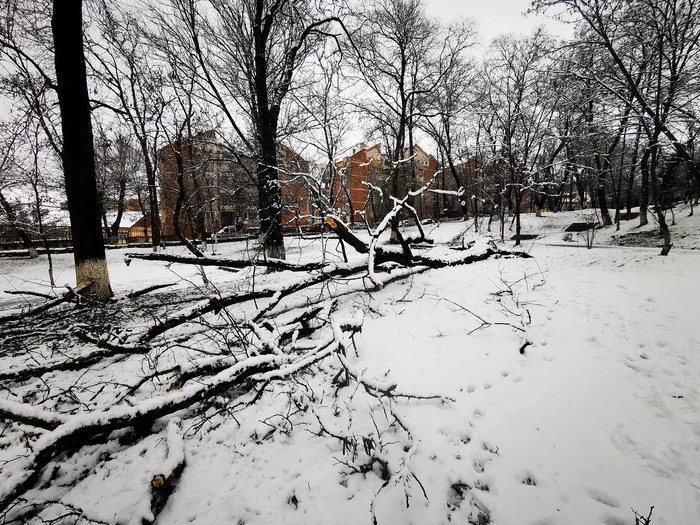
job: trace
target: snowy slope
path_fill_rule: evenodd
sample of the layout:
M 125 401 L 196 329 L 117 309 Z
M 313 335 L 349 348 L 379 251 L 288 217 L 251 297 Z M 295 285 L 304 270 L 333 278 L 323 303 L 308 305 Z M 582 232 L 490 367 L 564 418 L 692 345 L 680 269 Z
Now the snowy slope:
M 496 524 L 634 525 L 632 508 L 646 514 L 653 504 L 653 525 L 692 525 L 700 514 L 700 342 L 695 305 L 700 294 L 700 251 L 675 249 L 664 259 L 652 248 L 611 247 L 589 251 L 540 241 L 526 245 L 534 259 L 499 259 L 423 273 L 373 292 L 342 296 L 338 311 L 365 311 L 363 334 L 356 336 L 358 356 L 348 355 L 353 367 L 373 379 L 396 382 L 401 391 L 448 396 L 452 402 L 401 400 L 392 405 L 413 436 L 414 447 L 359 388 L 349 406 L 333 406 L 330 380 L 338 369 L 335 362 L 324 362 L 316 375 L 305 375 L 303 381 L 277 384 L 256 405 L 232 418 L 213 418 L 205 433 L 184 420 L 186 470 L 157 523 L 336 524 L 372 523 L 373 515 L 379 524 L 478 523 L 480 514 Z M 164 433 L 157 433 L 124 452 L 113 444 L 92 446 L 66 468 L 91 474 L 58 498 L 82 508 L 86 515 L 109 523 L 128 523 L 146 492 L 150 475 L 166 455 Z M 187 279 L 177 285 L 183 294 L 203 282 L 196 268 L 135 260 L 127 267 L 118 251 L 108 251 L 114 290 L 120 294 L 152 284 Z M 384 486 L 379 472 L 350 473 L 348 450 L 320 430 L 320 421 L 330 432 L 381 433 L 390 467 L 402 481 Z M 45 258 L 36 261 L 0 260 L 5 286 L 38 290 L 45 274 Z M 289 240 L 290 260 L 304 261 L 317 259 L 320 240 Z M 247 275 L 206 268 L 207 275 L 221 285 L 243 286 Z M 445 243 L 460 233 L 465 223 L 454 222 L 433 229 L 433 237 Z M 70 255 L 55 256 L 61 279 L 71 284 Z M 244 256 L 245 245 L 231 243 L 218 247 L 227 256 Z M 17 308 L 18 296 L 2 294 L 0 309 Z M 291 277 L 283 273 L 261 278 L 261 282 L 283 282 Z M 308 404 L 309 391 L 324 392 L 319 405 Z M 126 362 L 121 372 L 140 370 L 140 360 Z M 308 409 L 289 411 L 291 397 Z M 337 291 L 362 284 L 336 282 Z M 526 217 L 531 225 L 547 218 Z
M 509 260 L 444 270 L 414 277 L 408 297 L 404 287 L 392 286 L 364 300 L 377 312 L 366 321 L 355 368 L 367 369 L 380 378 L 386 372 L 404 389 L 420 392 L 438 392 L 456 399 L 448 408 L 435 403 L 408 402 L 398 407 L 421 443 L 411 461 L 429 496 L 427 502 L 415 491 L 408 509 L 402 487 L 389 487 L 375 501 L 378 524 L 463 522 L 475 517 L 479 505 L 489 509 L 493 524 L 634 524 L 631 508 L 644 512 L 654 504 L 654 524 L 694 524 L 700 510 L 700 392 L 696 380 L 700 372 L 700 334 L 697 330 L 693 305 L 700 291 L 697 275 L 700 254 L 676 252 L 664 260 L 648 250 L 615 249 L 596 251 L 535 247 L 536 261 Z M 258 446 L 247 439 L 254 424 L 227 425 L 190 445 L 189 473 L 163 519 L 169 523 L 212 523 L 241 520 L 247 523 L 370 523 L 368 509 L 382 481 L 375 475 L 343 477 L 338 472 L 342 449 L 310 433 L 312 422 L 279 440 Z M 509 327 L 487 327 L 467 336 L 480 322 L 459 307 L 466 308 L 492 322 L 512 320 L 488 294 L 504 288 L 499 279 L 501 269 L 506 281 L 521 279 L 527 272 L 530 291 L 519 285 L 521 303 L 533 317 L 525 337 L 534 343 L 519 354 L 523 334 Z M 451 486 L 461 483 L 475 488 L 461 505 Z M 273 403 L 258 419 L 277 413 Z M 292 494 L 300 501 L 298 510 L 287 502 Z M 238 454 L 228 449 L 236 442 Z

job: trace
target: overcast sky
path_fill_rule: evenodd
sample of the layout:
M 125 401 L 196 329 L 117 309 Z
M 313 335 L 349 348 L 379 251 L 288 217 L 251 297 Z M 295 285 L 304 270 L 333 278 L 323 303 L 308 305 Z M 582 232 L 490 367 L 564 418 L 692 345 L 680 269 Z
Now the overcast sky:
M 539 25 L 545 25 L 550 32 L 556 36 L 565 37 L 572 35 L 570 27 L 546 17 L 524 14 L 530 6 L 531 0 L 424 0 L 427 14 L 440 18 L 444 22 L 448 22 L 458 17 L 470 18 L 476 21 L 481 44 L 487 46 L 491 40 L 503 33 L 517 33 L 526 34 Z

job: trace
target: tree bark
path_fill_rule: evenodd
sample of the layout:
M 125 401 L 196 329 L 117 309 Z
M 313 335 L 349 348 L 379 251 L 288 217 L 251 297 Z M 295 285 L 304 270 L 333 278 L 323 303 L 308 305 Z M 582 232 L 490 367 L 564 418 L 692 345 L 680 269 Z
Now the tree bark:
M 144 158 L 145 169 L 148 186 L 148 202 L 150 210 L 151 228 L 151 237 L 153 250 L 156 251 L 161 242 L 161 232 L 160 217 L 158 205 L 158 192 L 156 183 L 155 170 L 150 158 L 147 144 L 145 139 L 140 141 Z M 147 232 L 147 224 L 144 227 Z
M 277 148 L 277 129 L 280 106 L 270 104 L 268 89 L 267 37 L 269 33 L 264 31 L 262 20 L 263 14 L 263 2 L 258 1 L 256 5 L 256 20 L 253 28 L 255 53 L 254 61 L 255 67 L 254 85 L 258 116 L 258 129 L 260 152 L 260 159 L 258 165 L 258 181 L 260 232 L 266 255 L 270 258 L 285 259 L 285 253 L 282 224 L 282 207 L 281 190 L 278 177 Z
M 57 92 L 60 110 L 63 141 L 63 163 L 66 192 L 71 223 L 77 285 L 87 281 L 93 282 L 87 293 L 102 301 L 112 297 L 101 227 L 94 158 L 93 137 L 83 44 L 82 11 L 82 0 L 54 0 L 51 24 L 54 42 Z
M 672 245 L 670 231 L 667 223 L 665 219 L 665 213 L 661 201 L 660 189 L 656 172 L 656 168 L 658 164 L 658 146 L 655 146 L 650 149 L 651 153 L 651 162 L 648 166 L 649 180 L 650 178 L 652 195 L 654 202 L 654 208 L 657 218 L 660 232 L 663 236 L 664 242 L 660 255 L 665 256 L 670 252 Z

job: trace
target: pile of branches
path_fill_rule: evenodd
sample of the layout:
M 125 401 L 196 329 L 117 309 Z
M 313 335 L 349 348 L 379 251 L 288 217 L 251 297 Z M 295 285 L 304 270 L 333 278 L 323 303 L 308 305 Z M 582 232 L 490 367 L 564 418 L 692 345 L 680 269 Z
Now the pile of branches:
M 183 419 L 190 423 L 212 410 L 225 413 L 247 396 L 246 404 L 257 401 L 268 384 L 298 376 L 332 355 L 344 360 L 354 334 L 362 329 L 361 311 L 346 318 L 336 312 L 337 302 L 325 301 L 321 305 L 292 310 L 280 315 L 266 316 L 269 305 L 241 320 L 222 314 L 223 306 L 218 304 L 203 325 L 221 324 L 214 333 L 181 332 L 173 338 L 162 335 L 180 325 L 168 318 L 136 333 L 133 321 L 160 311 L 154 304 L 168 306 L 168 293 L 151 301 L 123 298 L 107 305 L 74 305 L 43 312 L 39 319 L 29 315 L 4 321 L 0 334 L 3 364 L 0 385 L 6 393 L 0 400 L 0 417 L 4 422 L 2 434 L 3 466 L 0 476 L 0 517 L 8 522 L 15 520 L 24 522 L 59 504 L 56 490 L 46 489 L 47 497 L 27 497 L 47 485 L 42 482 L 50 472 L 51 486 L 72 486 L 76 480 L 64 479 L 57 472 L 58 458 L 76 453 L 84 447 L 118 439 L 132 445 L 145 435 L 165 429 L 169 457 L 152 477 L 148 500 L 138 508 L 139 523 L 152 523 L 182 472 L 185 462 L 182 441 Z M 252 294 L 239 294 L 240 302 L 252 302 Z M 207 308 L 191 308 L 202 318 Z M 61 512 L 74 512 L 61 503 Z M 186 342 L 191 348 L 177 351 Z M 213 306 L 217 301 L 211 298 L 206 302 Z M 255 297 L 271 296 L 263 291 Z M 357 379 L 356 372 L 346 372 Z
M 361 257 L 341 262 L 295 264 L 276 260 L 231 260 L 130 254 L 129 259 L 153 259 L 167 262 L 242 269 L 259 266 L 290 273 L 267 286 L 250 282 L 221 289 L 206 281 L 203 287 L 172 288 L 178 283 L 155 285 L 104 304 L 94 304 L 80 294 L 87 282 L 45 302 L 0 318 L 0 520 L 7 522 L 57 522 L 66 517 L 85 522 L 103 522 L 60 499 L 86 475 L 62 471 L 59 464 L 89 447 L 107 443 L 121 451 L 135 446 L 149 435 L 163 434 L 169 455 L 154 471 L 131 523 L 153 523 L 186 467 L 183 433 L 204 431 L 215 418 L 227 418 L 259 401 L 273 385 L 297 380 L 305 374 L 317 374 L 322 360 L 335 359 L 332 377 L 336 396 L 345 389 L 354 392 L 359 388 L 376 402 L 385 427 L 373 420 L 370 432 L 358 433 L 336 430 L 314 408 L 315 394 L 310 391 L 292 401 L 299 410 L 313 414 L 319 434 L 341 442 L 344 458 L 339 460 L 349 474 L 375 472 L 383 481 L 382 490 L 392 479 L 406 488 L 406 504 L 414 487 L 428 497 L 409 463 L 416 446 L 412 432 L 397 406 L 398 401 L 409 398 L 447 402 L 442 396 L 401 392 L 394 383 L 377 381 L 353 368 L 350 358 L 355 334 L 362 330 L 362 311 L 341 311 L 338 288 L 329 285 L 342 280 L 345 293 L 372 291 L 416 273 L 510 254 L 486 242 L 448 253 L 447 247 L 436 247 L 418 256 L 411 247 L 431 244 L 420 227 L 416 239 L 399 237 L 400 249 L 380 244 L 379 238 L 403 209 L 415 214 L 407 199 L 395 200 L 394 209 L 370 235 L 369 244 L 360 239 L 337 217 L 329 213 L 324 221 L 341 242 L 354 248 Z M 398 448 L 394 459 L 386 452 L 398 441 L 409 444 Z

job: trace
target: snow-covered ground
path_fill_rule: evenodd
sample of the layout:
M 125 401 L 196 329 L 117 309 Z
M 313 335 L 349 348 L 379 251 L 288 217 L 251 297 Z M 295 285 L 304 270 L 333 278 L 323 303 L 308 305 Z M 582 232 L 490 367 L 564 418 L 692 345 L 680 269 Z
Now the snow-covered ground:
M 492 259 L 474 264 L 425 272 L 387 285 L 383 290 L 341 296 L 339 311 L 364 311 L 364 331 L 356 336 L 358 356 L 348 354 L 353 367 L 372 379 L 396 382 L 400 391 L 447 396 L 453 401 L 402 400 L 392 406 L 413 437 L 412 447 L 359 390 L 351 405 L 333 406 L 330 381 L 337 367 L 326 361 L 316 376 L 306 375 L 301 382 L 278 385 L 247 411 L 221 421 L 206 432 L 189 432 L 185 441 L 186 466 L 181 479 L 157 522 L 172 524 L 359 524 L 401 524 L 484 523 L 485 512 L 494 524 L 634 525 L 632 508 L 646 515 L 653 504 L 653 525 L 697 524 L 700 508 L 700 333 L 697 327 L 697 302 L 700 297 L 700 252 L 698 238 L 700 219 L 677 213 L 673 249 L 667 257 L 660 257 L 656 248 L 613 246 L 614 227 L 598 231 L 595 243 L 606 248 L 582 249 L 583 240 L 564 241 L 564 229 L 572 222 L 581 222 L 581 211 L 523 217 L 523 232 L 543 235 L 541 239 L 524 243 L 533 259 Z M 63 501 L 81 507 L 86 515 L 110 523 L 127 523 L 146 493 L 152 470 L 165 457 L 166 443 L 161 432 L 125 451 L 93 447 L 78 463 L 89 475 L 61 496 Z M 204 285 L 196 267 L 133 260 L 129 267 L 123 262 L 124 252 L 111 250 L 108 255 L 113 288 L 118 295 L 153 284 L 179 281 L 179 289 Z M 377 471 L 350 474 L 348 452 L 338 441 L 321 432 L 320 423 L 330 432 L 378 433 L 384 442 L 391 471 L 399 474 L 386 486 Z M 46 257 L 35 260 L 0 259 L 2 289 L 40 290 L 46 283 Z M 288 239 L 289 260 L 302 262 L 319 258 L 321 240 Z M 206 268 L 207 278 L 218 285 L 243 286 L 250 274 Z M 457 222 L 427 227 L 438 243 L 458 238 L 466 224 Z M 289 399 L 306 397 L 308 391 L 325 392 L 316 408 L 289 414 Z M 57 282 L 74 286 L 70 254 L 55 256 Z M 245 242 L 218 245 L 223 256 L 245 256 Z M 15 310 L 25 300 L 16 295 L 0 294 L 0 309 Z M 625 221 L 621 233 L 633 232 L 638 221 Z M 269 282 L 285 280 L 285 273 L 268 276 Z M 96 458 L 111 450 L 114 458 L 106 462 Z M 168 248 L 169 253 L 184 253 L 182 248 Z

